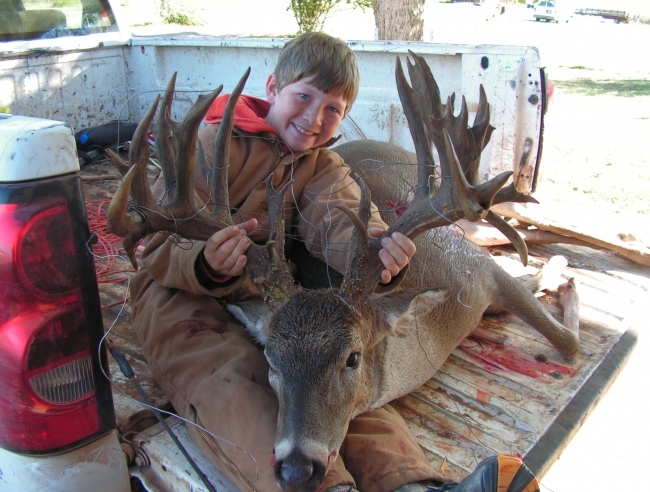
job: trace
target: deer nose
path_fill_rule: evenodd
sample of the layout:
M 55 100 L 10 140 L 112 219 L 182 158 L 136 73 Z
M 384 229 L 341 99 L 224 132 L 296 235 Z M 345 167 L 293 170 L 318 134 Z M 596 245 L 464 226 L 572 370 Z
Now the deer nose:
M 284 480 L 286 483 L 293 485 L 301 484 L 307 482 L 311 477 L 313 473 L 313 465 L 309 464 L 300 465 L 296 464 L 290 464 L 284 461 L 281 468 L 281 473 Z
M 326 469 L 325 465 L 321 464 L 317 461 L 313 461 L 299 451 L 294 451 L 281 461 L 276 461 L 274 468 L 276 479 L 285 490 L 310 490 L 314 489 L 321 484 L 324 478 Z

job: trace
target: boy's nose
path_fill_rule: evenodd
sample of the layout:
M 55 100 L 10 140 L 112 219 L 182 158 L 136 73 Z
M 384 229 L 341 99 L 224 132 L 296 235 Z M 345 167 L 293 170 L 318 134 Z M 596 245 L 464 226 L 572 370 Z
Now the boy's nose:
M 322 110 L 317 107 L 309 107 L 305 113 L 305 118 L 310 125 L 320 126 L 322 119 Z

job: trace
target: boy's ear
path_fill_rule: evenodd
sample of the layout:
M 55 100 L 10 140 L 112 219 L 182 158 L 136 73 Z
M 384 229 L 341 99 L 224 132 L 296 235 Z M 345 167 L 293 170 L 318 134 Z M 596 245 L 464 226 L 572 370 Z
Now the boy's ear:
M 266 88 L 267 102 L 273 105 L 277 96 L 277 80 L 275 74 L 271 74 L 268 78 L 266 84 Z

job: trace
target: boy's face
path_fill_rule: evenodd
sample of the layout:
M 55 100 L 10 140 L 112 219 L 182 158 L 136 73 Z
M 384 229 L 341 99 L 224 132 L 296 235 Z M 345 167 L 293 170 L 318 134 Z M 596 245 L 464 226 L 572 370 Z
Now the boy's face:
M 301 79 L 284 87 L 281 91 L 277 91 L 277 83 L 274 73 L 268 77 L 266 87 L 267 99 L 271 106 L 268 114 L 265 119 L 278 133 L 282 141 L 294 151 L 298 152 L 317 147 L 329 141 L 334 135 L 345 116 L 347 101 L 342 95 L 327 94 L 310 83 L 308 79 Z

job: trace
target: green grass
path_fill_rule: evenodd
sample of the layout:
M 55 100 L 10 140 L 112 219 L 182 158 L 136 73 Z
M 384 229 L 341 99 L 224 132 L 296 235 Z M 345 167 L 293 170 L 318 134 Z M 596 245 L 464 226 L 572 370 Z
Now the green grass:
M 163 18 L 164 24 L 172 24 L 184 26 L 200 26 L 203 24 L 192 17 L 193 16 L 178 12 L 172 11 L 167 15 Z
M 554 82 L 557 88 L 570 92 L 594 96 L 603 94 L 616 95 L 624 97 L 633 97 L 650 95 L 650 80 L 645 79 L 601 80 L 597 80 L 582 78 L 563 81 L 554 80 Z

